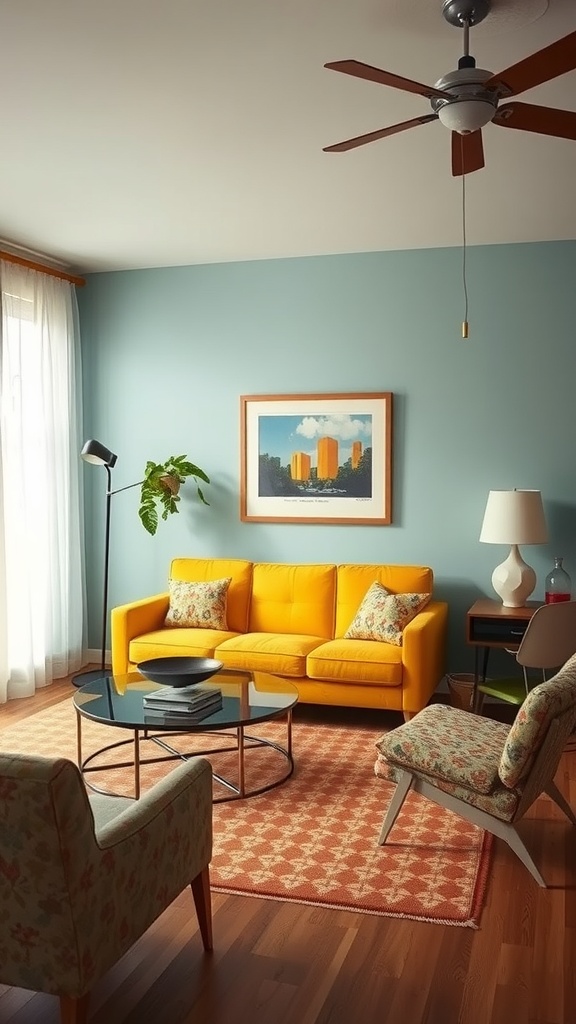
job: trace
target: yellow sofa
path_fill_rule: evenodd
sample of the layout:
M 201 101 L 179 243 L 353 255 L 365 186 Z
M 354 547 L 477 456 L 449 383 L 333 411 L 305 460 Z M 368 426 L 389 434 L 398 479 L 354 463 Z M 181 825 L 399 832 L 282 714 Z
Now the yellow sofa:
M 447 603 L 431 600 L 404 629 L 402 646 L 371 640 L 346 639 L 344 635 L 371 584 L 376 580 L 393 593 L 415 592 L 432 594 L 433 574 L 429 567 L 404 565 L 255 563 L 238 559 L 179 558 L 172 561 L 170 579 L 191 582 L 205 582 L 230 577 L 226 608 L 227 630 L 164 626 L 170 598 L 167 592 L 114 608 L 111 614 L 112 668 L 114 674 L 133 672 L 139 662 L 156 657 L 185 655 L 214 656 L 228 668 L 274 673 L 296 685 L 301 702 L 317 704 L 399 710 L 408 719 L 427 704 L 445 672 Z

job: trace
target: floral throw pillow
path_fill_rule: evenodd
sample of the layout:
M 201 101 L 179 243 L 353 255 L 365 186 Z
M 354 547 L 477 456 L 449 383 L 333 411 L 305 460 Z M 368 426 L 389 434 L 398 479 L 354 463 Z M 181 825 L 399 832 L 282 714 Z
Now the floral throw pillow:
M 391 594 L 380 582 L 374 582 L 367 592 L 350 626 L 344 635 L 347 638 L 375 640 L 401 646 L 403 641 L 403 629 L 425 606 L 430 601 L 430 594 L 412 593 Z
M 231 577 L 206 582 L 187 582 L 169 579 L 169 608 L 164 625 L 175 627 L 204 628 L 227 630 L 226 606 L 228 589 L 231 582 Z

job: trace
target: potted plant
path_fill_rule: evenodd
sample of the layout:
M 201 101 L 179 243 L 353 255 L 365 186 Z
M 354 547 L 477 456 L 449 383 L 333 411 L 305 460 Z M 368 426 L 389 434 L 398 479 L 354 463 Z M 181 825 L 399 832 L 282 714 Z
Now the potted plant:
M 141 486 L 141 500 L 139 510 L 139 516 L 144 527 L 151 535 L 155 535 L 158 525 L 159 509 L 162 509 L 161 518 L 165 521 L 169 514 L 178 513 L 179 494 L 180 486 L 189 476 L 195 479 L 198 496 L 203 503 L 208 505 L 198 481 L 210 482 L 209 478 L 203 470 L 189 461 L 185 455 L 171 456 L 161 465 L 148 460 Z

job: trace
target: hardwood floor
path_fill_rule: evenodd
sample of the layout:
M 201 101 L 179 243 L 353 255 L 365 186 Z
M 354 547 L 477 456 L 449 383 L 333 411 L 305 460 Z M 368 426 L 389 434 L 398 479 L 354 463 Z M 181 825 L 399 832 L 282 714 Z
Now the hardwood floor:
M 496 840 L 487 900 L 479 930 L 389 919 L 259 899 L 213 894 L 214 953 L 203 954 L 191 893 L 183 893 L 93 991 L 89 1024 L 336 1024 L 576 1024 L 576 832 L 547 798 L 540 798 L 523 823 L 522 832 L 551 888 L 542 891 L 502 841 Z M 0 1024 L 59 1024 L 57 998 L 0 985 Z M 3 728 L 70 696 L 70 683 L 61 680 L 34 696 L 0 706 L 0 748 Z M 569 749 L 563 756 L 556 782 L 576 808 L 576 751 Z M 338 715 L 338 711 L 307 708 L 302 714 Z M 374 723 L 372 713 L 358 713 L 357 724 Z

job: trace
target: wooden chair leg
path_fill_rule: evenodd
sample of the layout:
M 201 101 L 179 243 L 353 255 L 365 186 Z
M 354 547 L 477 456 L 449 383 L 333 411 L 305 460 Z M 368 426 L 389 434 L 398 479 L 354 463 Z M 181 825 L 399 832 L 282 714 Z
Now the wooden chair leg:
M 513 826 L 503 824 L 503 828 L 500 834 L 514 852 L 527 868 L 537 882 L 540 887 L 547 888 L 546 883 L 537 867 L 524 843 Z
M 409 772 L 402 772 L 400 779 L 398 782 L 383 823 L 380 835 L 378 841 L 378 845 L 384 845 L 387 837 L 390 832 L 412 785 L 413 777 Z
M 77 998 L 69 996 L 60 996 L 60 1004 L 61 1024 L 86 1024 L 88 1017 L 89 993 Z
M 576 825 L 576 816 L 573 810 L 556 785 L 554 781 L 552 781 L 546 786 L 545 791 L 547 794 L 557 805 L 564 813 L 572 823 Z
M 453 811 L 479 827 L 483 828 L 505 841 L 527 868 L 540 886 L 546 889 L 546 884 L 523 841 L 513 825 L 496 818 L 488 813 L 453 796 L 439 789 L 421 777 L 417 776 L 413 779 L 414 791 Z
M 192 881 L 191 886 L 203 944 L 206 951 L 211 951 L 213 947 L 212 922 L 211 900 L 209 867 L 207 867 L 197 876 Z

